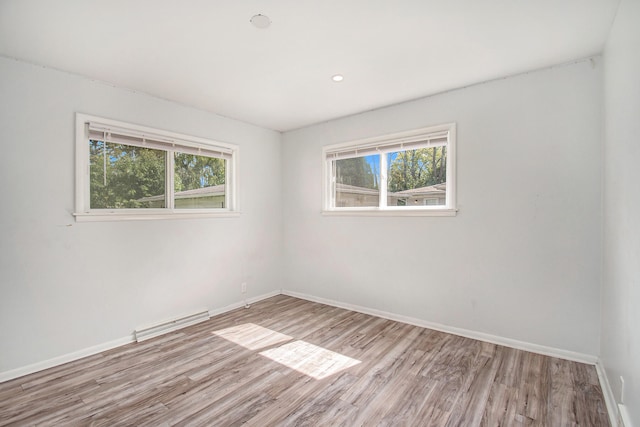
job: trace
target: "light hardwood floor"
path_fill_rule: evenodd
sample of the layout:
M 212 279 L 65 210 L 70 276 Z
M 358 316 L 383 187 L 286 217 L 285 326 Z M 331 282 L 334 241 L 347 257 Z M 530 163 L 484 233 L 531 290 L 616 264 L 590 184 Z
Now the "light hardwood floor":
M 248 425 L 253 426 L 482 426 L 534 425 L 539 426 L 609 426 L 608 418 L 596 371 L 592 366 L 526 352 L 285 296 L 279 296 L 215 317 L 206 322 L 141 343 L 135 343 L 54 368 L 0 384 L 0 425 L 5 425 L 204 426 Z

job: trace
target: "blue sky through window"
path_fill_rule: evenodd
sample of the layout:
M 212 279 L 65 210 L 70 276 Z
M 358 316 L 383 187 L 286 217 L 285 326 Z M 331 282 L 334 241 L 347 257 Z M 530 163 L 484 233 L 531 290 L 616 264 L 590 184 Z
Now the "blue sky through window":
M 371 169 L 371 170 L 374 174 L 380 171 L 380 159 L 379 155 L 370 155 L 364 157 L 366 162 L 370 165 Z
M 373 173 L 380 173 L 380 156 L 376 154 L 377 155 L 370 155 L 364 157 L 366 161 L 370 166 Z M 396 158 L 400 152 L 392 152 L 387 154 L 387 165 L 391 165 Z

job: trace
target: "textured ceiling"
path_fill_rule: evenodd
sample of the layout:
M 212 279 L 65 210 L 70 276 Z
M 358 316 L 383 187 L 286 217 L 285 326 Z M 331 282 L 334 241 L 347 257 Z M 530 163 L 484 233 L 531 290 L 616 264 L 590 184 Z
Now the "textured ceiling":
M 260 0 L 57 0 L 0 0 L 0 54 L 97 79 L 272 129 L 284 131 L 500 77 L 592 56 L 601 52 L 616 11 L 618 0 Z M 273 21 L 269 29 L 258 29 L 250 24 L 251 17 L 261 12 Z M 342 83 L 333 83 L 330 77 L 339 72 L 345 77 Z

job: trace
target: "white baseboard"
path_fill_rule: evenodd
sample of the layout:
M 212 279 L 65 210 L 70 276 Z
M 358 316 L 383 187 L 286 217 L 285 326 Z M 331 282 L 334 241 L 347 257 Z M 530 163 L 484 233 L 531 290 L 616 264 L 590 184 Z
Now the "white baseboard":
M 346 309 L 383 318 L 422 327 L 478 340 L 517 349 L 592 365 L 596 365 L 598 358 L 594 356 L 580 353 L 516 340 L 475 331 L 444 325 L 410 317 L 337 301 L 331 300 L 310 295 L 287 290 L 283 290 L 282 294 L 332 306 Z
M 57 366 L 67 363 L 130 343 L 135 342 L 135 338 L 133 334 L 132 335 L 73 352 L 50 359 L 8 371 L 0 372 L 0 383 Z M 221 314 L 245 306 L 246 303 L 251 304 L 281 294 L 281 290 L 276 290 L 260 296 L 250 298 L 242 302 L 231 304 L 221 308 L 208 310 L 210 316 Z
M 8 371 L 0 373 L 0 383 L 26 375 L 41 371 L 50 368 L 67 363 L 108 350 L 131 343 L 135 341 L 133 335 L 121 338 L 63 355 L 50 359 Z
M 619 414 L 620 424 L 618 427 L 633 427 L 633 425 L 626 405 L 619 404 L 618 406 L 619 410 Z
M 604 397 L 611 424 L 614 427 L 622 427 L 620 423 L 619 409 L 616 401 L 608 378 L 604 367 L 600 359 L 596 364 L 596 369 L 601 387 Z

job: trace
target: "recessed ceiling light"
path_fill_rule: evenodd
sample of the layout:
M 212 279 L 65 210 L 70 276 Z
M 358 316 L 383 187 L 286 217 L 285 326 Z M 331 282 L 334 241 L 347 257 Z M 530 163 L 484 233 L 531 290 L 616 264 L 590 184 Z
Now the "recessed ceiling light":
M 250 20 L 251 23 L 256 27 L 261 29 L 265 29 L 269 27 L 271 23 L 271 20 L 267 16 L 260 14 L 258 14 L 253 16 Z
M 340 82 L 344 80 L 344 79 L 343 75 L 339 74 L 337 74 L 332 76 L 332 80 L 335 82 Z

